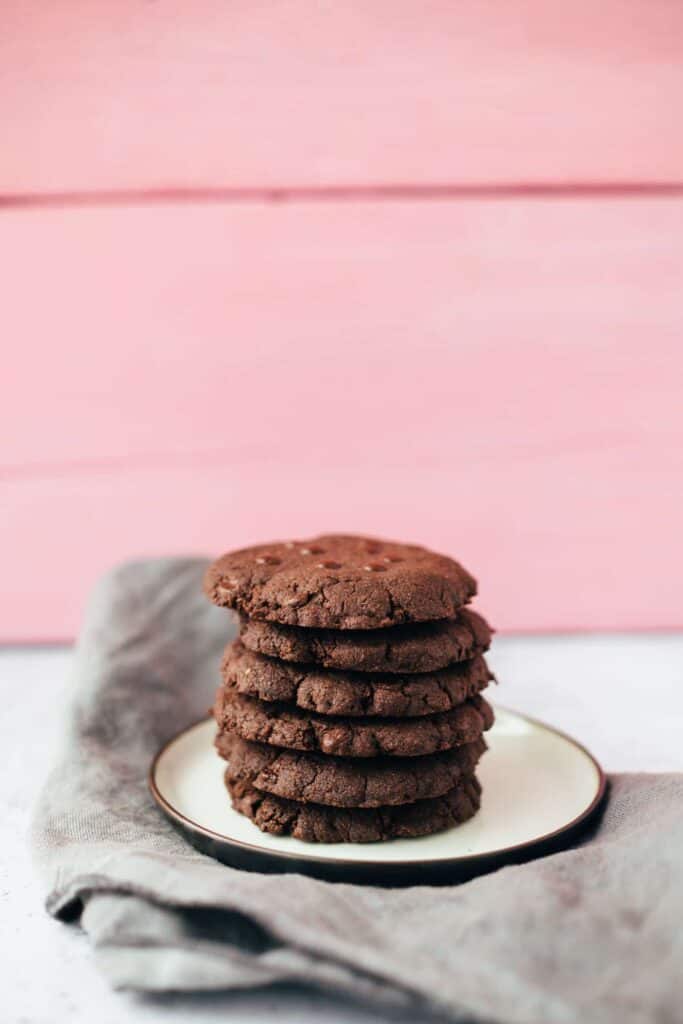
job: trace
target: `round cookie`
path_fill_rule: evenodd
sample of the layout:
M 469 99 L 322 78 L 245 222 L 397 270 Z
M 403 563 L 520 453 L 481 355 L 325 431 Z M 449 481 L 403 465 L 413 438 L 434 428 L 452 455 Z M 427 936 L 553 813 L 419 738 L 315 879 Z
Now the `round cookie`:
M 418 546 L 348 535 L 322 535 L 311 540 L 261 545 L 227 553 L 210 565 L 205 578 L 205 592 L 215 604 L 236 609 L 250 618 L 306 628 L 359 629 L 377 629 L 409 622 L 423 622 L 449 618 L 476 593 L 476 581 L 461 565 L 452 559 Z
M 238 640 L 227 646 L 222 663 L 222 675 L 225 683 L 240 693 L 267 701 L 283 701 L 320 714 L 348 716 L 416 717 L 447 711 L 484 689 L 493 678 L 483 657 L 478 656 L 437 672 L 407 675 L 376 675 L 320 669 L 313 666 L 302 666 L 261 655 L 249 650 Z
M 321 665 L 327 668 L 364 672 L 408 674 L 438 671 L 488 649 L 491 639 L 491 630 L 483 618 L 471 609 L 461 609 L 455 619 L 384 629 L 365 631 L 320 630 L 305 629 L 241 618 L 240 638 L 245 647 L 258 653 L 290 662 Z
M 374 807 L 411 803 L 417 800 L 441 796 L 473 772 L 486 747 L 483 737 L 473 742 L 442 753 L 411 758 L 371 759 L 345 758 L 282 749 L 241 739 L 229 733 L 220 732 L 215 740 L 218 753 L 229 761 L 228 776 L 231 782 L 248 781 L 258 790 L 304 803 L 316 803 L 338 807 Z
M 241 695 L 228 686 L 224 686 L 217 692 L 214 715 L 220 729 L 236 735 L 242 739 L 295 750 L 319 752 L 328 755 L 357 758 L 394 757 L 413 757 L 432 754 L 476 741 L 493 723 L 493 710 L 482 697 L 475 697 L 444 713 L 414 719 L 342 718 L 323 716 L 282 705 L 264 702 Z
M 481 788 L 476 777 L 470 776 L 441 796 L 399 806 L 387 806 L 375 808 L 336 808 L 313 804 L 305 804 L 260 792 L 247 781 L 231 781 L 226 772 L 226 783 L 234 808 L 252 820 L 263 832 L 279 835 L 291 835 L 303 841 L 328 843 L 351 842 L 370 842 L 430 835 L 462 823 L 472 817 L 479 808 Z

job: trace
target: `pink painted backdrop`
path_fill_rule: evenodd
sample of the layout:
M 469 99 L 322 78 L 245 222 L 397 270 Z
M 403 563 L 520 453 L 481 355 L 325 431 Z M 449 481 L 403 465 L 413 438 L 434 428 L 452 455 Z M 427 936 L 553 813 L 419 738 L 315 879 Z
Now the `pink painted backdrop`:
M 55 639 L 74 636 L 88 589 L 99 573 L 122 558 L 169 553 L 209 553 L 248 542 L 333 529 L 368 531 L 430 544 L 461 558 L 481 580 L 481 606 L 502 629 L 651 628 L 683 625 L 683 456 L 683 150 L 680 133 L 683 75 L 673 54 L 683 8 L 664 2 L 572 6 L 564 10 L 519 0 L 510 6 L 432 4 L 346 5 L 304 17 L 301 5 L 165 5 L 54 3 L 29 20 L 25 5 L 7 4 L 0 114 L 7 129 L 0 165 L 0 314 L 4 384 L 0 415 L 0 639 Z M 469 198 L 458 190 L 492 183 L 501 189 L 496 199 Z M 157 201 L 165 189 L 197 190 L 197 201 Z M 295 189 L 283 202 L 254 199 L 263 188 Z M 552 185 L 553 198 L 520 194 L 520 186 Z M 337 188 L 305 200 L 297 188 Z M 413 199 L 399 199 L 395 187 L 409 186 Z M 380 186 L 373 201 L 357 188 Z M 614 194 L 583 188 L 593 181 Z
M 21 0 L 2 0 L 0 122 L 3 127 L 0 190 L 12 193 L 179 187 L 275 187 L 332 184 L 570 182 L 676 181 L 683 173 L 683 146 L 681 137 L 683 5 L 675 0 L 574 0 L 570 3 L 527 0 L 494 3 L 483 0 L 350 0 L 322 5 L 289 0 L 258 4 L 252 0 L 164 0 L 163 4 L 122 0 L 51 0 L 36 7 Z

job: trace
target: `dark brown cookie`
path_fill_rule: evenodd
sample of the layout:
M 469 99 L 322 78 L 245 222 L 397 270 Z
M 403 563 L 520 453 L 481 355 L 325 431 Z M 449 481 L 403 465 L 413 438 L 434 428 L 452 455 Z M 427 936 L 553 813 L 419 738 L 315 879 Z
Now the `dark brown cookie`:
M 436 753 L 477 740 L 493 723 L 493 710 L 482 697 L 477 696 L 444 713 L 413 719 L 343 718 L 320 715 L 282 704 L 263 702 L 255 698 L 240 695 L 231 687 L 225 685 L 217 692 L 214 713 L 219 728 L 247 740 L 295 750 L 314 751 L 329 755 L 357 758 L 392 757 L 413 757 Z
M 488 649 L 491 638 L 491 630 L 483 618 L 471 609 L 461 609 L 456 619 L 376 630 L 354 631 L 302 629 L 242 618 L 240 637 L 245 647 L 258 653 L 290 662 L 321 665 L 327 668 L 364 672 L 412 674 L 437 671 Z
M 267 544 L 227 553 L 212 564 L 205 575 L 205 592 L 215 604 L 234 608 L 253 619 L 307 628 L 375 629 L 411 622 L 423 622 L 449 618 L 476 593 L 476 582 L 462 566 L 452 559 L 417 546 L 355 536 L 325 535 L 307 541 Z
M 482 737 L 476 741 L 442 753 L 412 758 L 370 759 L 345 758 L 282 749 L 241 739 L 222 731 L 216 738 L 216 747 L 220 755 L 229 760 L 228 776 L 231 781 L 247 781 L 259 790 L 304 803 L 315 803 L 339 807 L 374 807 L 403 804 L 442 795 L 459 783 L 464 776 L 471 775 L 487 745 Z
M 226 783 L 235 809 L 252 820 L 263 832 L 279 835 L 291 835 L 303 841 L 331 843 L 346 842 L 370 842 L 430 835 L 463 823 L 474 815 L 479 808 L 481 788 L 476 777 L 470 776 L 441 796 L 398 806 L 359 809 L 339 808 L 313 804 L 305 804 L 260 792 L 247 781 L 230 780 L 226 771 Z
M 320 714 L 350 716 L 417 717 L 446 711 L 482 691 L 493 678 L 483 657 L 479 656 L 437 672 L 408 675 L 379 675 L 325 670 L 312 666 L 301 666 L 258 654 L 245 648 L 237 639 L 226 648 L 222 665 L 222 675 L 225 682 L 240 693 L 267 701 L 283 701 Z

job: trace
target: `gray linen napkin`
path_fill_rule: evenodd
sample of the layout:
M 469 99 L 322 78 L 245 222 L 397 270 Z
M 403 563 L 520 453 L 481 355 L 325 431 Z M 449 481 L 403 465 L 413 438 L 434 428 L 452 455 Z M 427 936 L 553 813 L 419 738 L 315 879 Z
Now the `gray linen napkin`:
M 145 781 L 150 760 L 160 744 L 208 709 L 216 686 L 220 653 L 235 625 L 229 615 L 209 605 L 199 591 L 204 562 L 178 559 L 127 564 L 103 579 L 93 595 L 77 652 L 75 689 L 62 758 L 47 783 L 34 821 L 34 845 L 49 885 L 48 911 L 65 919 L 78 917 L 95 946 L 100 965 L 114 986 L 142 991 L 205 990 L 255 987 L 279 981 L 302 981 L 386 1007 L 434 1010 L 457 1021 L 553 1023 L 681 1021 L 683 949 L 683 775 L 615 776 L 607 809 L 596 834 L 580 847 L 520 866 L 509 867 L 459 886 L 394 890 L 325 883 L 295 875 L 267 876 L 230 869 L 193 850 L 166 822 L 149 795 Z

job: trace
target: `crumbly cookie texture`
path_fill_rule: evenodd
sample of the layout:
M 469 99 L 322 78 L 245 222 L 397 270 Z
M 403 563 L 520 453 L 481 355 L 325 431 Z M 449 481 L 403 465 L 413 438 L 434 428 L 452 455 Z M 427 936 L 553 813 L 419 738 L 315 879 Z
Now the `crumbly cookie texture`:
M 341 808 L 302 803 L 261 792 L 248 781 L 232 780 L 226 772 L 226 784 L 235 809 L 250 818 L 263 832 L 279 835 L 290 835 L 307 842 L 335 843 L 340 842 L 370 842 L 423 836 L 439 832 L 464 822 L 473 816 L 479 808 L 481 788 L 475 776 L 464 777 L 460 783 L 439 797 L 417 801 L 410 804 L 361 809 Z
M 461 609 L 455 619 L 365 631 L 319 630 L 299 628 L 242 617 L 240 625 L 240 638 L 245 647 L 258 653 L 285 661 L 303 664 L 316 664 L 323 667 L 347 671 L 406 674 L 433 672 L 470 658 L 488 649 L 491 641 L 491 629 L 481 615 L 470 609 Z
M 288 702 L 306 710 L 325 715 L 353 716 L 418 717 L 447 711 L 483 690 L 493 678 L 482 655 L 438 671 L 416 674 L 368 674 L 320 669 L 314 665 L 299 665 L 258 654 L 247 649 L 239 639 L 227 646 L 222 663 L 222 676 L 225 683 L 239 693 L 266 701 Z
M 284 705 L 262 702 L 256 698 L 240 695 L 232 687 L 223 685 L 215 696 L 214 715 L 220 729 L 235 734 L 243 739 L 285 748 L 353 758 L 398 757 L 413 757 L 436 753 L 477 740 L 493 723 L 493 712 L 489 704 L 479 695 L 448 711 L 430 716 L 410 719 L 342 718 L 325 716 Z
M 308 628 L 357 629 L 376 629 L 411 622 L 424 622 L 450 618 L 476 594 L 476 581 L 457 561 L 418 546 L 349 535 L 323 535 L 306 541 L 281 542 L 247 548 L 225 554 L 210 566 L 205 577 L 205 591 L 214 604 L 234 608 L 252 619 Z
M 472 774 L 487 745 L 482 737 L 473 742 L 442 753 L 410 758 L 365 759 L 340 757 L 282 749 L 241 739 L 233 734 L 222 732 L 216 737 L 216 746 L 220 755 L 228 759 L 228 778 L 233 782 L 248 781 L 258 790 L 304 803 L 316 803 L 337 807 L 377 807 L 403 804 L 442 795 L 455 786 L 466 776 Z

